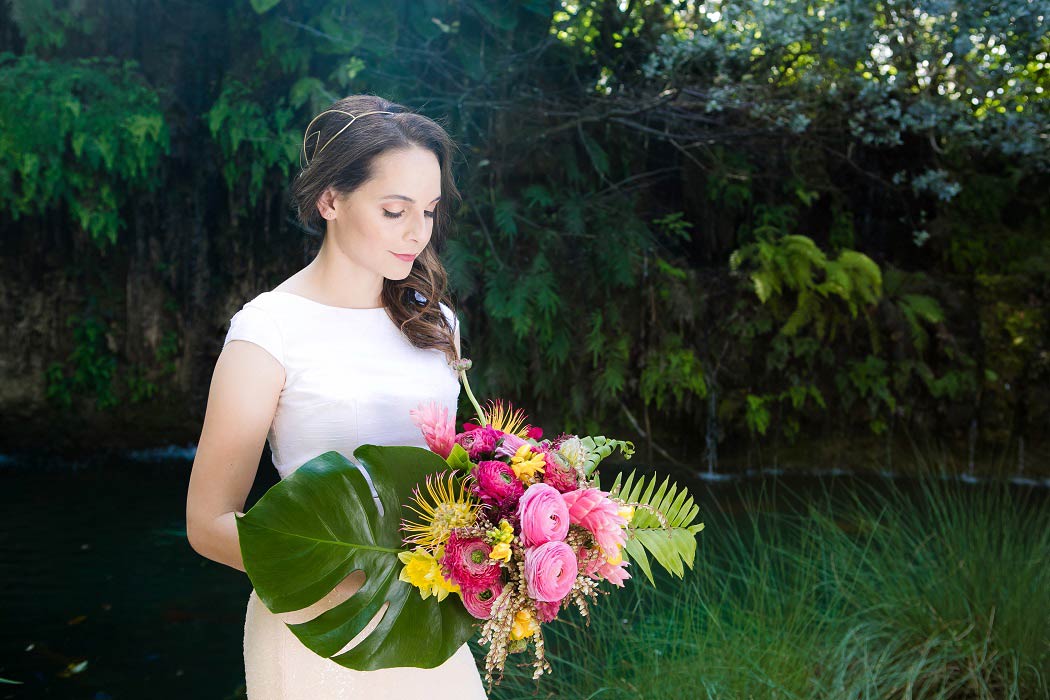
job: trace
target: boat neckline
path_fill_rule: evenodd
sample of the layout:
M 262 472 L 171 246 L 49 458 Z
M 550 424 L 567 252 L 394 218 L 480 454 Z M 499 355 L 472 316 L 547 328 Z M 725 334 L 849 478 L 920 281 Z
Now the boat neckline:
M 270 293 L 283 295 L 297 298 L 323 308 L 341 311 L 372 312 L 383 311 L 387 310 L 385 306 L 360 308 L 335 306 L 322 303 L 304 296 L 297 294 L 280 290 L 271 290 Z

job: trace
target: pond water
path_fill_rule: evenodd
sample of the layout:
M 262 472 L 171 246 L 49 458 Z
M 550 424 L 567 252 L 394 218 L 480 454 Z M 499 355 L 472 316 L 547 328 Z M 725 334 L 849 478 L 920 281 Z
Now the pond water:
M 242 643 L 244 612 L 252 585 L 243 573 L 201 557 L 189 547 L 185 535 L 185 500 L 192 455 L 174 451 L 136 456 L 96 457 L 77 462 L 22 458 L 0 460 L 0 474 L 6 485 L 0 492 L 0 574 L 4 591 L 0 599 L 0 676 L 22 685 L 0 684 L 0 698 L 244 698 Z M 673 478 L 688 486 L 700 505 L 700 519 L 714 507 L 729 514 L 759 504 L 762 509 L 787 507 L 777 492 L 780 487 L 802 497 L 812 491 L 878 490 L 884 477 L 758 475 L 738 480 L 702 480 L 678 472 Z M 278 478 L 266 452 L 246 508 L 251 506 Z

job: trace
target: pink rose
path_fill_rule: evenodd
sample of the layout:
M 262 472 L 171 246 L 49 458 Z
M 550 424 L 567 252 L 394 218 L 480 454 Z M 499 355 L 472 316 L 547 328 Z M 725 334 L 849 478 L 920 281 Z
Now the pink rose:
M 527 548 L 525 552 L 524 569 L 528 595 L 535 600 L 549 602 L 559 602 L 569 593 L 576 579 L 578 572 L 576 555 L 568 544 L 560 541 L 550 541 L 534 547 Z
M 503 590 L 505 584 L 501 580 L 497 580 L 487 587 L 474 591 L 467 591 L 461 592 L 461 599 L 468 612 L 477 619 L 489 619 L 491 616 L 491 609 L 494 601 Z
M 504 434 L 490 426 L 485 426 L 455 435 L 455 441 L 467 451 L 471 460 L 475 462 L 489 458 L 495 448 L 496 443 Z
M 524 492 L 524 486 L 511 467 L 502 461 L 494 460 L 479 461 L 477 466 L 472 472 L 474 483 L 473 490 L 485 504 L 497 506 L 505 506 L 515 504 Z
M 517 513 L 519 517 L 523 544 L 527 546 L 538 545 L 552 541 L 563 541 L 569 529 L 569 512 L 562 495 L 554 488 L 544 483 L 535 483 L 527 488 L 518 503 Z
M 453 583 L 458 584 L 463 592 L 475 592 L 491 586 L 500 576 L 500 568 L 497 561 L 489 558 L 492 547 L 479 538 L 463 538 L 453 532 L 445 543 L 444 555 L 441 560 L 441 565 Z

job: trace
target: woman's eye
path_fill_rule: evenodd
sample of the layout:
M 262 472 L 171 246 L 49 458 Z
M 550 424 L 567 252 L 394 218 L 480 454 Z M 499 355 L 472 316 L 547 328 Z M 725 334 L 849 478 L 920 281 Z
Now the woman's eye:
M 401 218 L 405 211 L 397 212 L 391 212 L 384 209 L 384 216 L 389 218 L 396 219 Z M 433 219 L 435 215 L 435 211 L 425 211 L 424 214 L 429 217 Z

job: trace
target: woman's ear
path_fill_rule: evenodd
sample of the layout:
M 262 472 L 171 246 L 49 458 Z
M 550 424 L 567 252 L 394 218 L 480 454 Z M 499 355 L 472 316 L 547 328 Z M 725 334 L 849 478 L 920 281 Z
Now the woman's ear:
M 317 207 L 322 218 L 329 220 L 335 218 L 336 212 L 334 207 L 336 196 L 334 189 L 330 187 L 324 190 L 317 200 Z

